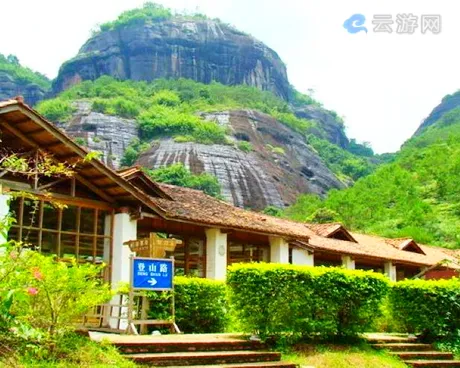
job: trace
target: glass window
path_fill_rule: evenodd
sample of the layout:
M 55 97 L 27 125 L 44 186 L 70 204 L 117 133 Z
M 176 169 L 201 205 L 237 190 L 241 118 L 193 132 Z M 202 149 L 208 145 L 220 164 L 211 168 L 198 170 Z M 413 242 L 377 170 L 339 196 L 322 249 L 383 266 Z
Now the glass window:
M 77 227 L 79 214 L 79 210 L 78 207 L 73 206 L 69 206 L 63 209 L 62 222 L 62 226 L 61 230 L 65 232 L 77 232 Z
M 56 230 L 58 229 L 59 215 L 59 209 L 50 204 L 44 201 L 43 206 L 43 223 L 42 227 L 45 229 L 51 229 Z
M 82 208 L 81 211 L 81 224 L 80 231 L 81 233 L 90 234 L 94 234 L 95 209 Z

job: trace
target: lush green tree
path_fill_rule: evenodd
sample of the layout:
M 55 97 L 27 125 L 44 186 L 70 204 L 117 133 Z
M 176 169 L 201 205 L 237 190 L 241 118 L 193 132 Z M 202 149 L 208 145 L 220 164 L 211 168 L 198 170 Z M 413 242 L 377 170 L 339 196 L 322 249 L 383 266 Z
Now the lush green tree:
M 437 123 L 427 129 L 420 135 L 408 141 L 397 155 L 389 158 L 390 163 L 384 165 L 370 175 L 360 179 L 350 189 L 330 191 L 324 200 L 310 196 L 300 196 L 292 206 L 285 210 L 284 215 L 297 220 L 310 221 L 319 213 L 332 210 L 336 215 L 330 216 L 327 220 L 341 221 L 352 229 L 393 237 L 411 237 L 420 242 L 456 247 L 460 247 L 460 184 L 460 109 L 453 109 L 439 119 Z M 360 167 L 354 163 L 348 170 L 346 165 L 342 168 L 354 173 Z M 334 148 L 327 152 L 333 162 Z

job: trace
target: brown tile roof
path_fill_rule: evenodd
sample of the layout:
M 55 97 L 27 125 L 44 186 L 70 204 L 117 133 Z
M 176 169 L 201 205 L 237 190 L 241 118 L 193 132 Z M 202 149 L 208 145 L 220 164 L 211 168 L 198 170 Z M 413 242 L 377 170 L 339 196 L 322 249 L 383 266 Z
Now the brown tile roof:
M 306 240 L 315 233 L 305 225 L 305 224 L 278 218 L 239 208 L 221 200 L 209 196 L 198 190 L 189 189 L 165 184 L 158 184 L 160 188 L 173 198 L 173 201 L 160 198 L 152 198 L 152 201 L 163 210 L 167 218 L 193 222 L 211 226 L 244 230 L 261 233 L 269 235 L 275 235 Z
M 318 224 L 308 223 L 307 226 L 311 229 L 318 235 L 325 237 L 333 237 L 334 234 L 340 231 L 344 232 L 349 239 L 348 240 L 352 241 L 356 241 L 355 240 L 349 231 L 340 223 L 332 223 Z
M 365 258 L 376 259 L 387 261 L 392 261 L 396 263 L 401 263 L 422 266 L 430 266 L 446 259 L 455 263 L 455 259 L 451 257 L 438 248 L 430 247 L 424 247 L 425 255 L 417 253 L 399 250 L 388 244 L 382 239 L 378 240 L 371 236 L 353 233 L 354 239 L 359 239 L 357 243 L 317 236 L 311 237 L 309 243 L 303 245 L 313 250 Z M 460 268 L 454 264 L 453 268 Z
M 343 227 L 340 223 L 335 223 L 317 224 L 309 223 L 308 226 L 311 229 L 318 235 L 326 237 L 331 234 Z
M 149 198 L 158 207 L 167 219 L 190 222 L 206 226 L 237 229 L 290 238 L 294 240 L 293 244 L 309 249 L 358 257 L 378 259 L 422 266 L 430 266 L 446 259 L 454 261 L 455 257 L 444 252 L 439 248 L 419 246 L 427 255 L 401 250 L 397 247 L 402 243 L 407 243 L 410 239 L 391 239 L 349 232 L 350 235 L 356 242 L 327 238 L 326 236 L 342 228 L 346 230 L 341 224 L 307 224 L 270 216 L 239 208 L 221 200 L 208 196 L 202 191 L 159 183 L 155 184 L 173 200 L 158 198 Z M 139 171 L 143 173 L 140 169 L 132 168 L 125 171 L 125 176 Z
M 395 260 L 404 261 L 411 263 L 423 265 L 432 265 L 447 259 L 447 260 L 458 263 L 457 259 L 451 255 L 443 248 L 417 244 L 419 247 L 425 254 L 421 254 L 402 250 L 392 244 L 398 244 L 402 239 L 390 239 L 372 235 L 360 234 L 352 232 L 352 236 L 357 240 L 358 244 L 368 246 L 369 251 L 383 258 L 387 254 L 386 259 L 390 258 Z M 405 239 L 406 241 L 412 239 Z M 454 266 L 453 267 L 458 268 L 458 266 Z

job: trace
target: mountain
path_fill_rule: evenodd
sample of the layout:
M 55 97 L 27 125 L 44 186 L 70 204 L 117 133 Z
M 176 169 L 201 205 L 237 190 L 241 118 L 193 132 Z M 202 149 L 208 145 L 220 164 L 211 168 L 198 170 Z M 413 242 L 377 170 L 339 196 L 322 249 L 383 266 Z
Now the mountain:
M 460 107 L 453 102 L 458 100 L 459 92 L 444 98 L 442 104 L 434 109 L 432 114 L 423 122 L 417 134 L 403 145 L 400 151 L 395 155 L 394 162 L 379 167 L 374 173 L 357 181 L 353 187 L 343 190 L 329 192 L 325 200 L 309 196 L 303 196 L 291 207 L 287 209 L 284 215 L 298 220 L 339 221 L 353 229 L 391 237 L 410 237 L 420 242 L 460 248 Z
M 102 153 L 102 159 L 113 168 L 137 164 L 151 170 L 175 163 L 182 164 L 194 174 L 209 174 L 218 179 L 224 198 L 236 205 L 261 210 L 268 206 L 284 207 L 294 202 L 299 194 L 310 193 L 324 197 L 329 190 L 343 188 L 373 171 L 379 161 L 370 148 L 346 137 L 344 122 L 334 111 L 327 110 L 316 100 L 295 90 L 289 82 L 284 64 L 275 51 L 253 37 L 221 21 L 198 14 L 178 14 L 160 5 L 148 3 L 141 8 L 124 12 L 116 20 L 103 24 L 82 47 L 75 57 L 63 64 L 48 96 L 55 97 L 42 100 L 36 108 L 46 117 L 57 124 L 79 143 Z M 34 99 L 26 97 L 26 102 L 34 103 L 44 96 Z M 40 75 L 29 72 L 36 80 Z M 43 88 L 49 88 L 49 80 Z
M 146 4 L 143 8 L 124 13 L 115 21 L 101 26 L 101 30 L 95 34 L 83 45 L 77 56 L 63 65 L 53 85 L 53 90 L 58 93 L 81 81 L 94 80 L 103 75 L 109 75 L 120 80 L 150 81 L 161 78 L 186 78 L 205 83 L 216 81 L 226 85 L 244 84 L 272 92 L 283 99 L 288 100 L 290 87 L 287 77 L 286 68 L 276 52 L 254 38 L 218 20 L 207 19 L 203 16 L 174 15 L 167 9 L 155 4 Z
M 419 135 L 429 127 L 436 123 L 443 115 L 456 108 L 460 107 L 460 90 L 455 93 L 451 94 L 445 96 L 440 104 L 434 108 L 430 114 L 423 122 L 419 127 L 415 133 L 415 136 Z
M 159 79 L 150 83 L 130 81 L 117 81 L 110 77 L 104 76 L 95 81 L 85 81 L 68 89 L 55 98 L 41 102 L 37 108 L 44 116 L 57 123 L 79 143 L 102 153 L 102 159 L 110 166 L 117 168 L 122 166 L 137 164 L 150 170 L 176 163 L 182 163 L 195 174 L 207 173 L 215 176 L 221 185 L 223 198 L 237 205 L 261 210 L 268 206 L 283 207 L 293 202 L 300 193 L 314 193 L 323 197 L 331 188 L 342 188 L 355 178 L 372 171 L 373 165 L 368 158 L 355 155 L 329 142 L 319 122 L 298 118 L 286 102 L 269 92 L 246 86 L 225 86 L 218 83 L 204 84 L 186 79 L 172 80 Z
M 48 78 L 21 65 L 17 57 L 13 55 L 3 56 L 5 55 L 0 54 L 0 100 L 9 99 L 19 95 L 23 96 L 26 102 L 31 105 L 34 105 L 45 97 L 51 86 L 51 82 Z

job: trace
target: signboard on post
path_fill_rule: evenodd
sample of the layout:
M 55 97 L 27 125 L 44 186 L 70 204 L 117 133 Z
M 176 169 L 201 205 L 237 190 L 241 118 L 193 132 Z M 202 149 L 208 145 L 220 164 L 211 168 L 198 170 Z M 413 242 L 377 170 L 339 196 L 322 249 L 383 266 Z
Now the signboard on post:
M 135 325 L 141 325 L 141 333 L 145 330 L 147 325 L 169 325 L 172 333 L 181 333 L 175 322 L 175 307 L 174 294 L 172 294 L 171 303 L 171 318 L 164 320 L 155 320 L 147 319 L 149 304 L 147 299 L 143 293 L 137 291 L 166 291 L 173 290 L 174 263 L 174 259 L 152 258 L 137 257 L 131 256 L 130 285 L 128 308 L 128 324 L 127 333 L 139 334 Z M 134 297 L 136 296 L 140 297 L 142 302 L 141 312 L 134 312 Z
M 133 257 L 132 272 L 132 286 L 134 290 L 147 290 L 156 291 L 173 290 L 173 280 L 174 268 L 173 259 L 157 259 L 149 258 Z

